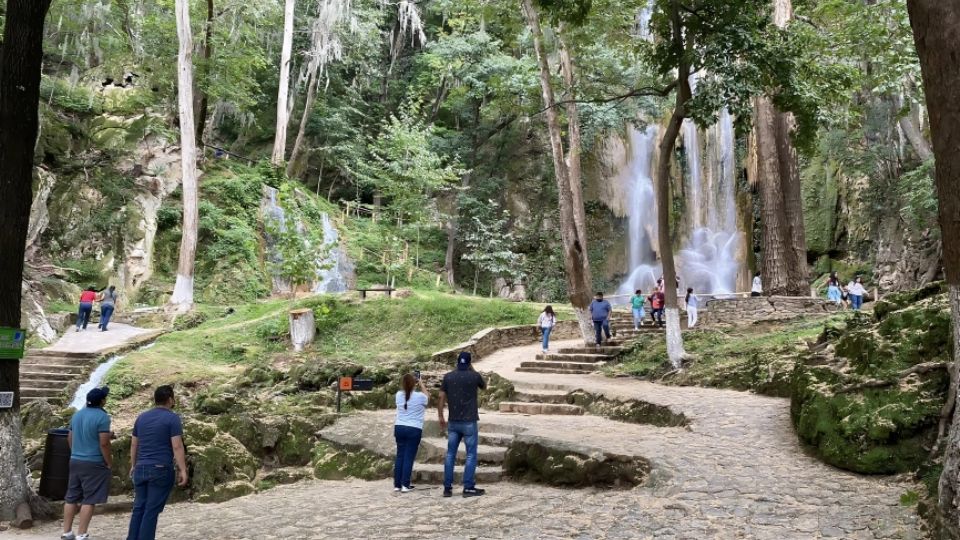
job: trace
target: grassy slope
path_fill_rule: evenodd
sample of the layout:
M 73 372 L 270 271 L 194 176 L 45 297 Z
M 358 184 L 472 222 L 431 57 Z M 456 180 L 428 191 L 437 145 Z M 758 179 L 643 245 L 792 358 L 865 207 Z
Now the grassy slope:
M 211 383 L 227 379 L 246 366 L 291 356 L 287 340 L 287 310 L 294 305 L 313 307 L 317 320 L 318 332 L 315 344 L 301 355 L 305 359 L 320 361 L 345 360 L 367 365 L 398 360 L 415 360 L 463 341 L 485 327 L 534 323 L 541 308 L 539 304 L 509 302 L 429 292 L 416 292 L 412 297 L 398 300 L 372 299 L 362 303 L 331 297 L 313 297 L 292 302 L 288 300 L 271 300 L 241 305 L 228 315 L 224 306 L 202 306 L 199 310 L 207 320 L 193 329 L 172 332 L 160 338 L 154 347 L 130 354 L 109 373 L 108 380 L 117 395 L 129 396 L 144 383 Z

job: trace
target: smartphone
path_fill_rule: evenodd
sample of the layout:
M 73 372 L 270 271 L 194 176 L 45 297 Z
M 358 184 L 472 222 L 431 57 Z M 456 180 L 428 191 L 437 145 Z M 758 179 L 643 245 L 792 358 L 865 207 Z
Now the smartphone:
M 416 379 L 418 382 L 421 378 L 421 372 L 418 370 L 414 372 L 414 374 Z

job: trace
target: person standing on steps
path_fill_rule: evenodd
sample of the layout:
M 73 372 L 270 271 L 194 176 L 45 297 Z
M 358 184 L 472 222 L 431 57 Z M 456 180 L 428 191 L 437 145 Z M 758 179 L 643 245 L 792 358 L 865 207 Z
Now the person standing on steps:
M 835 276 L 832 276 L 827 282 L 827 299 L 837 305 L 838 307 L 842 305 L 842 291 L 838 281 Z
M 394 492 L 408 493 L 414 489 L 411 484 L 412 472 L 414 463 L 422 437 L 425 412 L 429 401 L 428 392 L 419 376 L 419 371 L 416 376 L 407 372 L 401 379 L 401 390 L 397 392 L 395 399 L 397 410 L 395 425 L 395 438 L 397 446 L 397 453 L 394 470 Z M 419 384 L 419 391 L 414 390 Z
M 756 272 L 752 280 L 751 297 L 758 297 L 762 295 L 763 290 L 762 285 L 761 274 L 760 272 Z
M 115 303 L 117 298 L 115 286 L 111 286 L 100 296 L 101 308 L 100 320 L 98 326 L 101 331 L 107 331 L 107 327 L 115 308 Z
M 643 324 L 643 320 L 645 316 L 644 309 L 644 305 L 645 299 L 642 295 L 642 290 L 638 288 L 630 299 L 632 311 L 633 319 L 635 330 L 639 330 L 639 327 Z
M 602 343 L 602 338 L 605 333 L 607 341 L 611 339 L 611 332 L 609 322 L 609 317 L 612 310 L 611 304 L 603 298 L 603 292 L 597 292 L 594 299 L 589 306 L 589 311 L 594 325 L 596 341 L 596 346 L 600 347 Z
M 477 453 L 479 441 L 478 424 L 479 420 L 478 401 L 478 391 L 486 388 L 486 384 L 481 375 L 474 371 L 471 365 L 471 353 L 464 351 L 458 355 L 456 369 L 445 374 L 442 380 L 438 406 L 440 428 L 448 432 L 448 441 L 444 469 L 444 497 L 451 497 L 456 456 L 462 440 L 466 448 L 466 458 L 463 475 L 463 497 L 483 496 L 486 491 L 476 487 L 475 477 L 478 458 Z M 444 416 L 444 406 L 449 405 L 449 425 Z
M 549 341 L 552 330 L 556 324 L 556 316 L 552 307 L 549 304 L 540 315 L 538 319 L 538 326 L 541 330 L 542 336 L 542 349 L 544 354 L 549 353 Z
M 183 440 L 183 430 L 181 418 L 172 410 L 175 405 L 174 390 L 170 385 L 157 387 L 154 393 L 155 407 L 139 415 L 135 422 L 132 434 L 130 475 L 134 484 L 135 498 L 126 540 L 154 540 L 159 516 L 162 512 L 175 482 L 174 463 L 179 471 L 176 482 L 181 488 L 187 485 L 188 477 Z
M 658 289 L 651 294 L 649 298 L 651 305 L 651 318 L 654 325 L 664 326 L 663 318 L 664 314 L 665 298 L 664 293 Z
M 76 331 L 86 330 L 87 325 L 89 321 L 94 303 L 97 297 L 97 292 L 94 286 L 90 286 L 80 294 L 78 316 L 76 326 Z
M 859 311 L 863 304 L 863 299 L 866 293 L 866 291 L 863 285 L 861 276 L 856 276 L 856 278 L 847 285 L 847 292 L 850 298 L 851 306 L 854 311 Z
M 64 500 L 64 514 L 62 540 L 86 540 L 90 538 L 88 530 L 96 505 L 107 503 L 112 473 L 111 432 L 111 417 L 103 410 L 109 391 L 107 387 L 90 389 L 86 397 L 86 407 L 76 412 L 70 420 L 68 441 L 71 451 L 70 455 L 68 488 Z M 78 516 L 78 534 L 72 533 L 73 521 Z
M 685 300 L 687 308 L 688 320 L 688 328 L 694 328 L 697 322 L 698 316 L 699 298 L 694 294 L 694 290 L 692 287 L 687 289 Z

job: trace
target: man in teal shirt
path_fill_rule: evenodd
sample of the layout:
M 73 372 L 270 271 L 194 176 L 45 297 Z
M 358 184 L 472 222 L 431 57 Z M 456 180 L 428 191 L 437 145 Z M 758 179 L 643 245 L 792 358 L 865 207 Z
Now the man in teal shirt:
M 71 448 L 68 489 L 65 498 L 62 540 L 89 540 L 88 528 L 96 505 L 105 503 L 109 494 L 112 467 L 110 417 L 103 409 L 109 391 L 107 387 L 92 389 L 86 396 L 86 407 L 76 412 L 70 420 L 68 442 Z M 72 533 L 73 519 L 79 513 L 78 535 Z

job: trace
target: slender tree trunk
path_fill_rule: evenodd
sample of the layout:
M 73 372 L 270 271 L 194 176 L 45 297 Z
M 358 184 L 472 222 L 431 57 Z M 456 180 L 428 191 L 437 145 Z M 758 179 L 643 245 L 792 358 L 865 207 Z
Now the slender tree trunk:
M 39 128 L 38 114 L 44 22 L 51 0 L 7 0 L 0 72 L 0 187 L 0 253 L 0 326 L 19 328 L 21 323 L 21 303 L 24 255 L 32 201 L 33 159 Z M 0 361 L 0 392 L 14 392 L 13 408 L 0 409 L 0 522 L 14 518 L 17 505 L 26 501 L 29 496 L 21 437 L 20 410 L 19 363 L 15 361 Z
M 575 219 L 578 235 L 583 238 L 587 238 L 585 211 L 585 207 L 583 198 L 581 156 L 581 133 L 578 106 L 576 102 L 576 86 L 575 69 L 571 51 L 567 46 L 562 36 L 562 31 L 558 30 L 557 35 L 560 63 L 561 69 L 567 90 L 567 101 L 566 105 L 568 141 L 567 158 L 568 175 L 575 213 Z
M 288 103 L 294 22 L 295 10 L 295 0 L 285 0 L 284 30 L 281 56 L 279 85 L 277 107 L 277 120 L 274 146 L 271 161 L 274 166 L 282 166 L 285 157 L 286 151 L 287 128 L 289 123 L 289 112 Z
M 928 142 L 920 131 L 920 113 L 919 108 L 916 103 L 911 102 L 908 113 L 900 118 L 898 122 L 904 136 L 907 140 L 917 156 L 921 161 L 925 162 L 933 157 L 933 152 Z M 898 99 L 898 106 L 903 108 L 903 98 Z
M 178 82 L 181 152 L 183 214 L 181 242 L 176 282 L 170 302 L 171 307 L 179 311 L 187 311 L 193 307 L 194 273 L 198 226 L 197 150 L 193 105 L 193 73 L 192 54 L 193 50 L 192 35 L 189 13 L 189 0 L 176 0 L 177 27 L 179 44 L 178 65 Z
M 907 0 L 907 6 L 921 67 L 925 96 L 929 113 L 934 155 L 936 160 L 935 180 L 938 197 L 944 268 L 950 291 L 954 341 L 954 365 L 951 384 L 955 391 L 960 383 L 960 295 L 960 63 L 960 2 L 939 0 Z M 955 538 L 960 537 L 960 423 L 955 413 L 948 437 L 944 458 L 944 467 L 940 482 L 939 506 L 946 529 Z
M 204 42 L 202 52 L 203 62 L 203 72 L 204 84 L 209 84 L 210 63 L 212 56 L 212 39 L 214 15 L 214 0 L 207 0 L 207 15 L 204 34 Z M 196 115 L 196 127 L 195 131 L 198 144 L 203 142 L 208 113 L 208 108 L 209 98 L 208 93 L 202 86 L 198 85 L 195 90 L 197 94 L 195 103 Z
M 527 23 L 531 31 L 538 63 L 541 87 L 545 110 L 558 191 L 561 236 L 564 248 L 564 260 L 569 299 L 577 315 L 584 341 L 588 344 L 594 341 L 594 333 L 588 310 L 592 295 L 590 290 L 592 282 L 587 251 L 586 237 L 581 235 L 576 223 L 577 212 L 568 169 L 563 148 L 562 133 L 550 74 L 550 70 L 543 44 L 543 36 L 539 20 L 539 15 L 531 0 L 521 0 Z
M 301 168 L 300 163 L 303 157 L 303 149 L 306 127 L 313 109 L 315 102 L 318 83 L 318 66 L 316 61 L 312 61 L 308 67 L 308 72 L 307 93 L 295 143 L 291 153 L 286 172 L 287 176 L 291 178 L 298 174 Z

